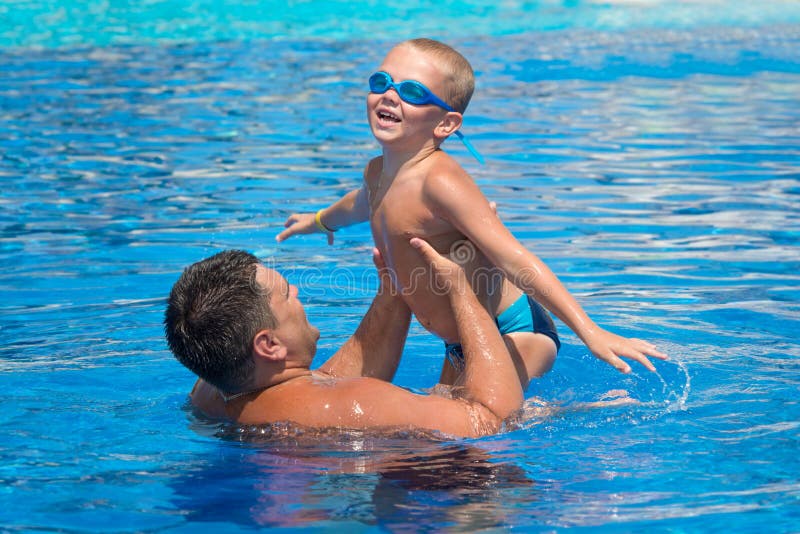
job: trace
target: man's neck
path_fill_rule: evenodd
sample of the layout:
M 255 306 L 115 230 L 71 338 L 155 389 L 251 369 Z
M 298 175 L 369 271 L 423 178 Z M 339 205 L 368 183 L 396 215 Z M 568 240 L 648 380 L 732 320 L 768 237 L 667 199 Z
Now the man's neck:
M 258 381 L 261 390 L 277 386 L 303 376 L 309 376 L 311 373 L 310 369 L 306 367 L 298 367 L 280 370 L 282 371 L 268 374 Z
M 220 391 L 221 396 L 226 403 L 238 399 L 249 396 L 288 382 L 294 379 L 311 375 L 311 371 L 307 368 L 303 367 L 284 369 L 278 372 L 272 371 L 255 372 L 256 376 L 249 387 L 242 391 L 228 395 Z

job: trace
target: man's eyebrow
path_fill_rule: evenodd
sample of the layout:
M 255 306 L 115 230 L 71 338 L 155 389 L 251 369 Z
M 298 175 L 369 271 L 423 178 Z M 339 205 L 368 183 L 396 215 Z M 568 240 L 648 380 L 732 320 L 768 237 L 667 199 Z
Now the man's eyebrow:
M 290 296 L 290 285 L 286 279 L 285 278 L 283 279 L 285 286 L 285 294 L 286 300 L 288 300 Z

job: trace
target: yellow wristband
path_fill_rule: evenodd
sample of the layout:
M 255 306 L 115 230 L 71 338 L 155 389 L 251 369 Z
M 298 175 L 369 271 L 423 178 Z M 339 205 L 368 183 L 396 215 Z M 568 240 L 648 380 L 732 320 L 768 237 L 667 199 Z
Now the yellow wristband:
M 321 220 L 321 215 L 324 209 L 320 209 L 322 210 L 317 211 L 315 217 L 315 221 L 316 225 L 320 231 L 328 233 L 332 233 L 336 231 L 327 227 Z

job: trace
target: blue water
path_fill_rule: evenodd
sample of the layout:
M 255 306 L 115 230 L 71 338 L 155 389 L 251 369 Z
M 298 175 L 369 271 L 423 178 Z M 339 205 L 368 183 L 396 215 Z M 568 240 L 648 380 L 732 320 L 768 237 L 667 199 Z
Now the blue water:
M 800 7 L 776 0 L 751 6 L 735 2 L 505 2 L 500 4 L 383 2 L 358 10 L 355 3 L 187 2 L 6 2 L 0 9 L 0 363 L 0 528 L 5 531 L 246 531 L 266 527 L 396 531 L 590 528 L 608 531 L 796 531 L 800 515 L 800 201 Z M 652 340 L 672 356 L 652 373 L 619 374 L 594 358 L 562 324 L 563 347 L 553 371 L 529 387 L 523 425 L 491 438 L 452 441 L 408 435 L 381 437 L 354 432 L 314 437 L 293 428 L 240 429 L 208 424 L 190 413 L 185 397 L 194 379 L 167 352 L 160 325 L 166 294 L 184 266 L 226 247 L 251 249 L 298 284 L 310 318 L 323 332 L 317 362 L 324 360 L 352 333 L 370 301 L 374 288 L 367 226 L 342 230 L 333 248 L 314 235 L 276 245 L 273 238 L 289 212 L 318 209 L 357 185 L 364 160 L 378 152 L 364 118 L 364 80 L 395 40 L 422 33 L 441 38 L 461 49 L 476 68 L 478 86 L 464 129 L 488 162 L 479 167 L 458 142 L 445 143 L 498 206 L 500 215 L 520 240 L 548 263 L 597 322 L 615 331 Z M 434 384 L 442 358 L 441 343 L 414 324 L 395 383 L 420 390 Z M 623 389 L 642 404 L 612 408 L 583 407 Z

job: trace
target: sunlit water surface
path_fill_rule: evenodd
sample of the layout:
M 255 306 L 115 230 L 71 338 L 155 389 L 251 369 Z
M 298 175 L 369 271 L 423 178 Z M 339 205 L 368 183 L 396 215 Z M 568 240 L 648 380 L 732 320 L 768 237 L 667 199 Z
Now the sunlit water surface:
M 317 235 L 275 245 L 274 237 L 288 213 L 318 209 L 358 185 L 362 165 L 378 150 L 364 122 L 365 81 L 393 40 L 238 40 L 201 43 L 25 48 L 0 50 L 0 176 L 3 186 L 0 214 L 0 426 L 0 524 L 8 530 L 247 530 L 254 526 L 306 526 L 360 530 L 603 527 L 613 530 L 795 529 L 800 519 L 799 399 L 800 263 L 800 68 L 798 27 L 774 25 L 760 28 L 651 29 L 616 32 L 581 30 L 451 39 L 475 65 L 479 84 L 463 129 L 488 161 L 480 167 L 455 140 L 445 145 L 471 173 L 515 235 L 549 264 L 598 323 L 619 333 L 651 339 L 672 356 L 652 374 L 640 369 L 625 377 L 592 357 L 574 335 L 560 324 L 564 345 L 553 370 L 528 388 L 527 415 L 521 426 L 491 438 L 463 441 L 405 433 L 382 437 L 357 432 L 317 434 L 289 427 L 239 429 L 208 424 L 185 406 L 192 378 L 168 353 L 160 329 L 165 296 L 183 267 L 223 248 L 251 249 L 298 284 L 311 321 L 323 331 L 317 363 L 329 356 L 355 329 L 374 292 L 368 227 L 342 230 L 331 248 Z M 442 358 L 441 343 L 414 324 L 395 383 L 421 390 L 434 384 Z M 588 409 L 584 404 L 625 389 L 640 404 Z

